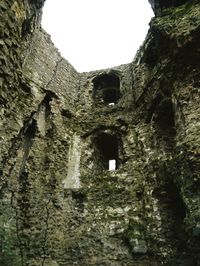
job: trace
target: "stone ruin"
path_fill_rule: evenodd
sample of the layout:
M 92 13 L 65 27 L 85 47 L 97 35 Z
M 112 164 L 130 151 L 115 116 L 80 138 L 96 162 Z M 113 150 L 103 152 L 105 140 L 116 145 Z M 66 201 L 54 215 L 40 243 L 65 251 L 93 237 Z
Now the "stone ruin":
M 60 54 L 53 44 L 49 36 L 40 26 L 43 0 L 0 0 L 1 21 L 0 28 L 1 39 L 0 44 L 0 197 L 0 266 L 64 266 L 81 265 L 122 266 L 158 266 L 162 265 L 177 266 L 200 266 L 200 77 L 200 2 L 193 0 L 150 0 L 155 16 L 151 21 L 148 34 L 132 63 L 98 71 L 79 73 Z M 110 160 L 115 162 L 114 169 L 110 170 Z

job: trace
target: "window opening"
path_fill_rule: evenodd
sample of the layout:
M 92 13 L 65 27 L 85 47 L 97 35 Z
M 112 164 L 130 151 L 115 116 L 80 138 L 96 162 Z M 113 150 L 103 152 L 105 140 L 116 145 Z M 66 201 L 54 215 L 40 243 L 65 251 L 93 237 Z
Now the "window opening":
M 97 135 L 94 140 L 95 150 L 95 155 L 94 155 L 96 163 L 96 169 L 99 171 L 97 172 L 104 170 L 112 171 L 117 169 L 118 167 L 119 160 L 118 157 L 118 140 L 116 136 L 110 135 L 105 133 L 101 133 Z
M 94 98 L 96 103 L 103 103 L 110 106 L 115 105 L 121 97 L 120 88 L 120 80 L 118 76 L 111 74 L 105 74 L 99 76 L 93 81 L 94 85 Z
M 116 169 L 116 160 L 109 160 L 109 169 L 107 170 L 111 171 L 115 171 Z

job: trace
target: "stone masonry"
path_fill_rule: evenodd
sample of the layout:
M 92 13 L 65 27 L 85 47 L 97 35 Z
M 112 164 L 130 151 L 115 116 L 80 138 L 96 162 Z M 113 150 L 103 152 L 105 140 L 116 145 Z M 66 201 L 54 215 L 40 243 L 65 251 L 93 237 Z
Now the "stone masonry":
M 49 36 L 40 26 L 42 11 L 44 0 L 0 0 L 0 13 L 1 17 L 0 30 L 0 125 L 0 266 L 71 266 L 75 265 L 128 266 L 200 266 L 200 70 L 200 3 L 196 0 L 149 0 L 156 16 L 151 20 L 148 34 L 132 63 L 112 68 L 84 73 L 78 73 L 54 46 Z M 115 170 L 109 171 L 109 163 L 112 159 L 116 162 Z

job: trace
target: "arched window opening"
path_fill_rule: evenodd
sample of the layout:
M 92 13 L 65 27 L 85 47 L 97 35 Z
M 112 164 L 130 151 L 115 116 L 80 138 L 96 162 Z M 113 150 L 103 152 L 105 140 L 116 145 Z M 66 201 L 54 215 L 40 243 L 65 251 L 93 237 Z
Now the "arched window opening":
M 105 75 L 101 75 L 94 79 L 93 83 L 94 85 L 94 98 L 96 103 L 103 103 L 103 104 L 111 106 L 116 104 L 120 98 L 121 97 L 120 90 L 120 81 L 119 77 L 113 74 L 103 74 Z
M 115 135 L 111 135 L 104 133 L 99 133 L 94 139 L 95 162 L 96 168 L 98 172 L 104 170 L 112 171 L 118 169 L 119 164 L 118 151 L 118 140 L 116 136 Z

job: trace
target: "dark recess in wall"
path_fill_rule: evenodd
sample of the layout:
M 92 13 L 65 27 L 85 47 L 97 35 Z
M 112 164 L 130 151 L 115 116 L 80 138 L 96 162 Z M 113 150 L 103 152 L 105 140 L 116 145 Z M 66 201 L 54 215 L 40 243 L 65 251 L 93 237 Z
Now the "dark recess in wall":
M 108 170 L 109 168 L 109 160 L 116 160 L 116 168 L 120 167 L 119 166 L 118 153 L 118 140 L 116 136 L 115 135 L 111 135 L 104 133 L 99 133 L 94 139 L 95 153 L 95 157 L 97 162 L 98 167 L 100 167 L 105 170 Z
M 112 103 L 115 104 L 117 103 L 121 96 L 120 89 L 120 80 L 118 76 L 113 74 L 104 74 L 99 76 L 98 76 L 93 80 L 94 88 L 93 94 L 95 102 L 96 103 L 102 103 L 102 102 L 107 105 L 108 104 Z

